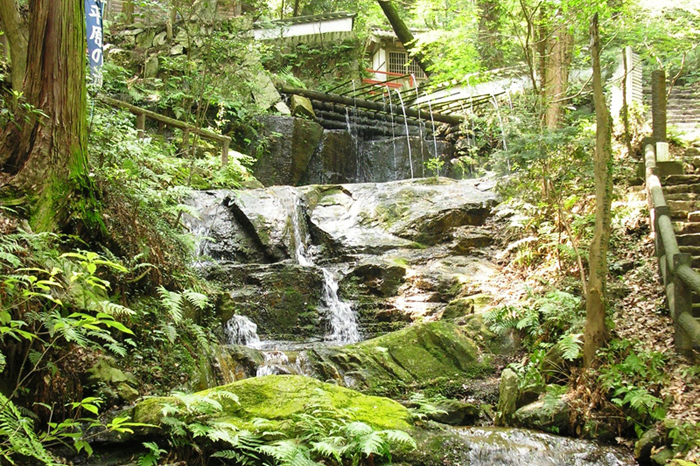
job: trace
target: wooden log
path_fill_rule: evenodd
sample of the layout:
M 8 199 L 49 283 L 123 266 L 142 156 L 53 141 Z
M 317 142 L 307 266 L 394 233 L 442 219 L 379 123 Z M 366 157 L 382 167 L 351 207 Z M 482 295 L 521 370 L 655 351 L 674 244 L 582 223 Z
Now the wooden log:
M 390 113 L 386 113 L 373 110 L 359 109 L 358 107 L 356 115 L 354 109 L 351 110 L 351 119 L 358 117 L 367 119 L 373 124 L 378 121 L 388 124 L 403 125 L 403 116 L 394 115 Z M 348 107 L 336 104 L 314 100 L 312 100 L 312 104 L 316 110 L 317 109 L 336 115 L 345 121 L 346 117 L 345 111 Z M 417 126 L 430 120 L 419 120 L 415 118 L 406 118 L 409 125 Z
M 283 86 L 278 89 L 281 93 L 292 95 L 294 94 L 303 96 L 313 100 L 338 103 L 350 107 L 357 107 L 384 112 L 388 111 L 387 106 L 381 103 L 362 99 L 347 97 L 331 94 L 326 94 L 321 92 L 304 89 Z M 433 120 L 455 125 L 460 124 L 464 119 L 463 117 L 433 113 Z M 410 108 L 405 108 L 406 116 L 418 118 L 423 120 L 430 119 L 430 114 L 425 110 Z M 400 105 L 394 107 L 394 114 L 399 115 L 403 118 L 403 111 Z
M 141 113 L 139 113 L 135 116 L 137 116 L 136 129 L 137 127 L 137 136 L 139 139 L 143 139 L 145 135 L 145 114 Z
M 353 124 L 352 127 L 354 133 L 362 135 L 372 136 L 397 137 L 405 138 L 406 136 L 404 132 L 393 131 L 385 126 Z M 322 118 L 318 118 L 317 121 L 324 129 L 335 130 L 347 130 L 347 124 L 340 121 Z M 419 136 L 419 131 L 413 127 L 413 131 L 409 131 L 409 135 L 413 137 Z
M 137 116 L 137 128 L 139 137 L 143 137 L 145 126 L 145 118 L 149 118 L 173 127 L 183 130 L 184 136 L 185 146 L 187 146 L 189 139 L 189 132 L 205 138 L 214 140 L 222 144 L 222 165 L 225 166 L 228 161 L 228 152 L 231 140 L 229 136 L 222 135 L 198 127 L 182 121 L 167 117 L 157 113 L 125 102 L 102 95 L 98 95 L 98 100 L 111 106 L 118 108 L 126 109 Z

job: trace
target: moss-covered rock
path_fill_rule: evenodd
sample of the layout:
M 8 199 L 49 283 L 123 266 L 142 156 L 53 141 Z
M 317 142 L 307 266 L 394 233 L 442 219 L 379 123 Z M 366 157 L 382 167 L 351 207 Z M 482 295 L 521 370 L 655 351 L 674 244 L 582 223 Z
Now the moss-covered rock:
M 283 375 L 251 378 L 200 392 L 200 395 L 211 397 L 220 392 L 225 392 L 235 395 L 238 399 L 237 403 L 231 397 L 221 396 L 217 397 L 223 407 L 223 411 L 215 415 L 212 420 L 224 421 L 241 428 L 249 428 L 255 419 L 267 419 L 275 422 L 275 428 L 283 431 L 289 427 L 294 416 L 305 413 L 313 406 L 341 414 L 351 413 L 355 420 L 363 422 L 380 429 L 397 429 L 406 431 L 411 430 L 408 410 L 397 402 L 386 398 L 364 395 L 356 391 L 335 385 L 321 382 L 312 378 L 294 375 Z M 158 425 L 162 418 L 162 407 L 168 403 L 177 403 L 176 399 L 171 397 L 158 397 L 145 400 L 137 404 L 132 411 L 132 418 L 134 422 Z
M 441 321 L 414 325 L 401 330 L 353 345 L 337 348 L 320 348 L 309 352 L 309 358 L 316 371 L 323 377 L 374 393 L 385 394 L 404 391 L 408 387 L 419 387 L 433 385 L 442 380 L 463 380 L 481 376 L 492 371 L 489 355 L 482 352 L 463 329 L 452 323 Z
M 492 301 L 492 297 L 486 294 L 476 294 L 474 295 L 458 298 L 450 301 L 443 311 L 442 318 L 445 319 L 454 319 L 483 311 L 485 307 L 489 305 Z
M 305 267 L 293 264 L 277 264 L 258 264 L 244 265 L 224 264 L 207 272 L 207 278 L 221 283 L 228 296 L 218 299 L 217 303 L 220 307 L 218 314 L 223 317 L 232 315 L 233 310 L 251 319 L 257 326 L 258 333 L 262 338 L 292 340 L 323 336 L 325 317 L 317 310 L 321 303 L 323 284 L 323 276 L 321 271 L 314 267 Z

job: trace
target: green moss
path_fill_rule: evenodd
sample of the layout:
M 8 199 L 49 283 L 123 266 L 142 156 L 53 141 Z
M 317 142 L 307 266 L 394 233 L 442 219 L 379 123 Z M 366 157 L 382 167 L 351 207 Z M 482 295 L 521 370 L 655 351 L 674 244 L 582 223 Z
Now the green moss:
M 276 421 L 276 428 L 287 429 L 294 416 L 307 412 L 310 406 L 322 407 L 330 411 L 350 411 L 355 419 L 381 429 L 389 429 L 410 430 L 409 413 L 407 409 L 395 401 L 385 398 L 364 395 L 356 391 L 302 376 L 292 375 L 277 375 L 245 379 L 231 384 L 199 392 L 201 395 L 208 396 L 224 391 L 234 394 L 238 397 L 238 403 L 224 397 L 219 397 L 224 409 L 216 418 L 230 423 L 242 428 L 248 428 L 255 419 L 262 418 Z M 160 424 L 162 406 L 166 403 L 174 403 L 175 399 L 171 397 L 150 398 L 137 404 L 133 411 L 133 422 Z
M 490 355 L 482 354 L 469 335 L 461 328 L 450 322 L 441 321 L 416 325 L 360 343 L 339 348 L 321 348 L 311 352 L 310 356 L 318 371 L 328 378 L 338 378 L 337 374 L 354 379 L 358 385 L 370 393 L 385 394 L 394 394 L 403 392 L 409 388 L 418 388 L 432 385 L 441 380 L 458 380 L 461 384 L 467 379 L 480 377 L 493 371 Z M 334 367 L 336 372 L 327 368 Z

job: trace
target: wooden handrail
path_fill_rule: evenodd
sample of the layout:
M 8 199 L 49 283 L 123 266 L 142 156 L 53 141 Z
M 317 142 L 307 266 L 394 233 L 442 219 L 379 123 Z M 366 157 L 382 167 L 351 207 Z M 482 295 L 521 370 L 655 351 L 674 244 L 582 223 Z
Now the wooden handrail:
M 680 252 L 670 216 L 670 211 L 666 203 L 659 178 L 656 162 L 655 147 L 649 143 L 645 148 L 645 162 L 647 195 L 650 205 L 650 214 L 655 234 L 656 252 L 670 310 L 675 325 L 675 342 L 677 350 L 682 353 L 689 354 L 696 348 L 700 348 L 700 324 L 692 313 L 692 293 L 700 294 L 700 274 L 691 268 L 692 258 L 689 254 Z
M 102 95 L 98 95 L 98 100 L 113 107 L 125 109 L 137 116 L 137 129 L 141 138 L 145 128 L 145 117 L 199 136 L 219 142 L 222 144 L 221 158 L 222 162 L 222 166 L 226 166 L 228 162 L 228 155 L 231 139 L 229 136 L 221 135 L 185 122 L 180 120 L 174 119 L 152 111 L 112 98 Z

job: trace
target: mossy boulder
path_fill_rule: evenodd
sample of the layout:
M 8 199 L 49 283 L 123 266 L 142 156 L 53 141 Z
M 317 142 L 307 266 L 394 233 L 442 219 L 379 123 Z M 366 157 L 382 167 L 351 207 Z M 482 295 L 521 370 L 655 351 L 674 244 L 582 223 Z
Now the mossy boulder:
M 481 312 L 492 302 L 493 298 L 488 295 L 482 293 L 458 298 L 450 301 L 443 311 L 442 318 L 445 319 L 454 319 Z
M 199 392 L 201 396 L 216 397 L 221 403 L 224 410 L 212 416 L 212 420 L 224 421 L 243 429 L 250 428 L 256 419 L 268 419 L 275 424 L 274 428 L 284 431 L 290 428 L 294 416 L 308 412 L 311 407 L 317 407 L 340 415 L 351 413 L 354 420 L 363 422 L 379 429 L 395 429 L 407 431 L 412 429 L 407 408 L 391 399 L 365 395 L 350 389 L 322 382 L 312 378 L 295 375 L 274 375 L 246 379 L 226 385 Z M 137 404 L 132 411 L 132 418 L 134 422 L 159 425 L 163 416 L 161 410 L 165 404 L 176 404 L 177 400 L 172 397 L 158 397 L 145 400 Z M 219 392 L 225 392 L 235 395 L 238 401 L 225 396 L 215 396 Z
M 406 391 L 407 387 L 416 388 L 438 384 L 444 381 L 464 381 L 482 376 L 493 371 L 489 354 L 483 352 L 474 342 L 468 333 L 458 326 L 449 322 L 441 321 L 413 325 L 404 329 L 356 344 L 338 348 L 319 348 L 309 351 L 309 357 L 314 368 L 321 376 L 349 386 L 357 387 L 371 393 L 386 394 Z

